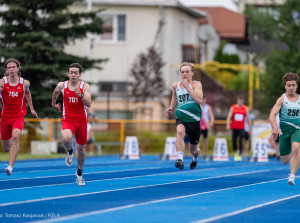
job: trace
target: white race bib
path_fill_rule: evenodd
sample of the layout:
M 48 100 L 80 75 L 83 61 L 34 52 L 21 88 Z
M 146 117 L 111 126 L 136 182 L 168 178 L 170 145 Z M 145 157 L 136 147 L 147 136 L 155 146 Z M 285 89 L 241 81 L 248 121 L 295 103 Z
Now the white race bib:
M 234 120 L 237 121 L 243 121 L 244 116 L 242 115 L 244 114 L 235 114 L 234 116 Z

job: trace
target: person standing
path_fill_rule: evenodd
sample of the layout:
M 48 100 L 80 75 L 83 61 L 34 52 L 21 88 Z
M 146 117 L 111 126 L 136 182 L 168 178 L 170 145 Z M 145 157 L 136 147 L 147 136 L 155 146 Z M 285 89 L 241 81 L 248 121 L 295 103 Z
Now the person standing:
M 272 136 L 275 140 L 279 137 L 279 146 L 280 154 L 282 162 L 286 165 L 290 162 L 290 173 L 288 181 L 288 184 L 294 186 L 295 184 L 295 176 L 299 167 L 300 161 L 300 157 L 299 153 L 300 147 L 300 96 L 296 92 L 298 87 L 299 77 L 297 74 L 289 72 L 283 76 L 283 81 L 285 88 L 286 92 L 279 97 L 274 105 L 269 118 L 273 129 Z M 280 122 L 278 127 L 276 120 L 276 116 L 279 113 Z
M 53 93 L 52 100 L 52 107 L 61 112 L 61 105 L 55 103 L 60 93 L 64 94 L 63 95 L 63 102 L 62 125 L 62 132 L 63 142 L 68 151 L 65 159 L 67 166 L 71 166 L 73 162 L 73 157 L 72 138 L 74 133 L 77 144 L 77 165 L 78 165 L 76 173 L 77 180 L 76 181 L 80 187 L 85 185 L 85 183 L 82 176 L 83 168 L 86 156 L 87 128 L 87 123 L 88 119 L 87 115 L 86 108 L 91 106 L 91 101 L 90 88 L 88 84 L 79 80 L 81 76 L 83 68 L 79 63 L 72 63 L 68 68 L 68 73 L 69 81 L 59 82 Z
M 203 135 L 203 159 L 205 160 L 206 158 L 208 146 L 208 132 L 211 127 L 213 127 L 215 118 L 214 117 L 211 106 L 207 104 L 207 99 L 204 95 L 203 97 L 203 100 L 200 105 L 201 106 L 202 116 L 201 120 L 200 121 L 200 136 Z
M 6 152 L 10 152 L 9 159 L 9 165 L 5 168 L 5 172 L 9 177 L 12 173 L 14 164 L 16 160 L 19 149 L 19 139 L 24 126 L 24 117 L 27 114 L 25 97 L 32 114 L 38 119 L 38 116 L 36 112 L 33 107 L 31 94 L 29 89 L 30 85 L 29 81 L 22 78 L 20 71 L 21 67 L 19 61 L 13 58 L 10 58 L 5 61 L 5 65 L 6 71 L 5 75 L 0 81 L 0 97 L 2 106 L 1 117 L 1 136 L 3 151 Z
M 248 154 L 249 146 L 250 142 L 250 138 L 251 134 L 250 127 L 248 123 L 247 119 L 245 119 L 245 130 L 244 128 L 245 133 L 244 137 L 245 139 L 243 152 L 243 156 L 247 156 Z M 255 117 L 254 115 L 250 110 L 249 112 L 249 116 L 251 124 L 252 127 L 254 122 Z
M 202 84 L 198 81 L 193 81 L 192 78 L 194 74 L 194 64 L 185 62 L 180 65 L 180 73 L 182 81 L 178 82 L 174 82 L 172 86 L 173 92 L 171 102 L 169 108 L 166 109 L 167 114 L 171 114 L 176 103 L 178 103 L 177 109 L 175 113 L 176 117 L 176 149 L 178 158 L 175 163 L 175 167 L 180 169 L 184 169 L 184 164 L 183 159 L 185 147 L 184 142 L 184 138 L 186 134 L 188 135 L 190 144 L 189 148 L 191 153 L 193 156 L 192 160 L 190 164 L 190 169 L 194 169 L 196 167 L 200 150 L 198 147 L 200 134 L 200 127 L 201 111 L 200 104 L 203 99 Z
M 240 94 L 237 98 L 237 104 L 232 105 L 227 116 L 226 123 L 226 130 L 228 130 L 232 129 L 232 141 L 233 149 L 235 153 L 234 160 L 236 161 L 240 161 L 243 159 L 241 158 L 243 147 L 243 140 L 245 132 L 244 133 L 245 125 L 245 117 L 250 127 L 250 132 L 251 130 L 251 124 L 249 116 L 249 112 L 248 108 L 244 103 L 244 97 Z M 239 138 L 239 152 L 237 149 L 237 138 Z

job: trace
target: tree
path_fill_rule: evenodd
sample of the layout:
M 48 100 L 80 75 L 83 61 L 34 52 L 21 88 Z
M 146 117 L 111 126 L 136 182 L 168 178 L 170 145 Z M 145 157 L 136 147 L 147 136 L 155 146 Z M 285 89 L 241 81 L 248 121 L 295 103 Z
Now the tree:
M 278 21 L 279 9 L 274 7 L 254 8 L 256 7 L 251 6 L 247 6 L 245 12 L 245 16 L 246 14 L 249 19 L 248 18 L 249 32 L 250 38 L 254 40 L 272 40 L 278 38 Z
M 131 95 L 135 98 L 135 102 L 141 102 L 145 103 L 148 98 L 153 98 L 157 96 L 161 96 L 164 90 L 165 85 L 161 69 L 164 64 L 162 61 L 161 55 L 154 46 L 151 46 L 146 53 L 140 53 L 137 58 L 134 62 L 130 71 L 130 75 L 134 78 L 129 84 Z
M 64 0 L 50 1 L 28 0 L 16 0 L 12 1 L 4 0 L 0 0 L 0 5 L 2 9 L 0 12 L 0 19 L 3 23 L 0 27 L 0 48 L 1 62 L 12 57 L 18 59 L 21 63 L 21 70 L 22 76 L 30 81 L 31 85 L 30 87 L 33 99 L 34 105 L 40 117 L 55 117 L 60 116 L 58 113 L 54 112 L 51 106 L 51 99 L 53 90 L 58 82 L 66 80 L 67 66 L 74 62 L 81 63 L 85 69 L 96 68 L 100 69 L 99 64 L 104 61 L 100 59 L 92 60 L 86 57 L 72 55 L 64 52 L 64 47 L 68 44 L 76 40 L 85 38 L 88 32 L 98 34 L 102 33 L 102 21 L 97 15 L 100 11 L 76 13 L 71 13 L 68 7 L 79 0 Z
M 266 98 L 265 103 L 274 104 L 276 99 L 284 92 L 284 86 L 282 81 L 282 77 L 285 73 L 290 72 L 294 72 L 300 75 L 300 69 L 299 65 L 300 57 L 299 45 L 300 35 L 300 6 L 298 0 L 287 0 L 280 8 L 280 19 L 278 20 L 278 24 L 279 30 L 277 31 L 280 35 L 280 41 L 287 46 L 287 50 L 280 50 L 275 48 L 268 54 L 266 62 L 267 67 L 266 72 L 263 79 L 264 94 Z M 298 87 L 298 92 L 300 90 Z

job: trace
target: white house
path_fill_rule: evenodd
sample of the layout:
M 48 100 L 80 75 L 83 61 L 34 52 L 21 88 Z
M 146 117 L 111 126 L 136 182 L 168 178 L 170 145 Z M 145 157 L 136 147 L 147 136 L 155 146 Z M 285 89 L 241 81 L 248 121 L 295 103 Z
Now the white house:
M 95 82 L 100 82 L 100 86 L 92 85 L 91 92 L 96 97 L 92 104 L 92 110 L 101 118 L 109 118 L 114 119 L 123 118 L 166 119 L 165 110 L 169 103 L 169 91 L 173 82 L 178 80 L 180 76 L 176 69 L 172 68 L 172 64 L 179 64 L 183 62 L 184 58 L 184 45 L 196 47 L 200 44 L 197 38 L 198 19 L 206 15 L 204 12 L 186 7 L 175 0 L 88 0 L 84 3 L 77 3 L 71 6 L 70 10 L 76 12 L 91 10 L 104 9 L 99 15 L 103 20 L 106 32 L 98 36 L 90 36 L 90 38 L 74 42 L 74 45 L 70 45 L 65 49 L 69 53 L 88 56 L 92 58 L 108 58 L 109 61 L 101 64 L 103 70 L 98 70 L 84 71 L 83 80 Z M 163 71 L 166 88 L 166 94 L 159 98 L 148 103 L 145 107 L 148 111 L 148 117 L 141 117 L 140 112 L 140 104 L 133 103 L 131 99 L 125 97 L 126 83 L 130 78 L 129 72 L 132 65 L 138 54 L 147 50 L 154 42 L 160 21 L 165 21 L 162 29 L 157 38 L 157 45 L 161 52 L 164 64 Z

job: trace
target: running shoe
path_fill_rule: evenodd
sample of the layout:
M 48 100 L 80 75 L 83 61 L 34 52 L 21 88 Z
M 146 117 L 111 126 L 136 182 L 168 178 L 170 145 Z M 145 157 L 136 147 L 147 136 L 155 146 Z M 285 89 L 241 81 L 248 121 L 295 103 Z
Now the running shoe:
M 288 183 L 289 185 L 294 186 L 295 184 L 294 179 L 295 181 L 295 175 L 294 174 L 290 174 L 289 176 Z
M 197 161 L 195 162 L 192 160 L 190 164 L 190 169 L 195 169 L 197 165 Z
M 83 177 L 78 175 L 76 170 L 76 177 L 77 177 L 76 181 L 79 187 L 80 186 L 85 186 L 85 180 L 84 182 Z
M 5 172 L 9 177 L 11 175 L 13 168 L 10 166 L 9 166 L 5 168 Z
M 72 166 L 73 160 L 73 154 L 70 155 L 68 152 L 67 155 L 65 159 L 66 165 L 68 166 Z
M 184 164 L 182 160 L 181 159 L 177 159 L 175 163 L 175 167 L 180 169 L 184 169 Z

